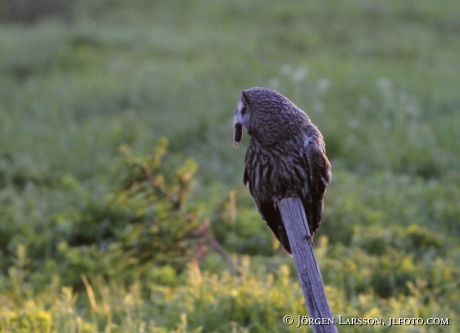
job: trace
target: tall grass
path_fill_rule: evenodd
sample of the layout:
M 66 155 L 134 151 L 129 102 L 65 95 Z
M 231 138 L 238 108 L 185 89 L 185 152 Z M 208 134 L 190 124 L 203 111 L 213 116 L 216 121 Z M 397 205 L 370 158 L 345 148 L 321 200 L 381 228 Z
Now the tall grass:
M 23 281 L 15 281 L 21 289 L 21 295 L 3 295 L 0 319 L 0 332 L 19 332 L 23 331 L 44 332 L 213 332 L 297 332 L 297 316 L 307 315 L 299 284 L 292 282 L 289 266 L 283 265 L 278 266 L 275 273 L 253 264 L 248 257 L 243 257 L 239 265 L 239 276 L 232 276 L 227 270 L 215 275 L 201 270 L 196 263 L 190 263 L 182 286 L 174 287 L 160 285 L 146 281 L 136 280 L 127 286 L 121 285 L 115 280 L 96 279 L 91 281 L 82 276 L 86 283 L 86 288 L 79 296 L 69 288 L 59 289 L 56 282 L 37 293 L 32 292 L 29 285 Z M 457 332 L 456 309 L 452 309 L 445 303 L 436 301 L 435 295 L 423 291 L 426 287 L 421 280 L 410 286 L 409 294 L 382 300 L 372 292 L 348 296 L 343 293 L 344 288 L 327 286 L 326 290 L 338 324 L 340 314 L 344 323 L 347 318 L 382 318 L 387 326 L 367 326 L 338 325 L 340 332 L 409 332 L 414 329 L 424 332 Z M 389 318 L 414 317 L 420 318 L 449 318 L 450 325 L 424 327 L 388 326 Z M 288 326 L 283 323 L 282 318 L 289 314 L 296 318 L 296 325 Z M 10 280 L 18 277 L 10 274 Z M 300 329 L 308 329 L 303 324 Z

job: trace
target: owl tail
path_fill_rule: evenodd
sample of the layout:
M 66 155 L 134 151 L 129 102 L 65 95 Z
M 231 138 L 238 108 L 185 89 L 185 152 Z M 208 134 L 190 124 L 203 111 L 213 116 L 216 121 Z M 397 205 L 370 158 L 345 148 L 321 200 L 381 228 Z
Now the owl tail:
M 278 239 L 283 246 L 287 253 L 292 256 L 292 252 L 291 250 L 289 241 L 285 227 L 281 225 L 279 225 L 278 228 L 278 235 L 276 235 Z

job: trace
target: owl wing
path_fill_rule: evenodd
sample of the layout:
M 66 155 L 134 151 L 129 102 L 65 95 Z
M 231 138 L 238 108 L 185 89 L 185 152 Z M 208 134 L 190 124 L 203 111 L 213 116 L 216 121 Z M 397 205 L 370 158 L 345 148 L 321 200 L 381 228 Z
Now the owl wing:
M 305 146 L 306 150 L 306 155 L 309 172 L 309 190 L 311 198 L 311 203 L 304 199 L 304 206 L 308 219 L 311 234 L 313 237 L 314 232 L 319 226 L 321 222 L 324 206 L 324 196 L 327 186 L 331 180 L 331 165 L 325 154 L 325 145 L 321 135 L 318 136 L 310 137 Z
M 262 218 L 270 228 L 278 240 L 289 254 L 292 255 L 289 241 L 286 230 L 283 223 L 280 212 L 275 207 L 275 203 L 271 200 L 262 200 L 255 189 L 255 179 L 256 175 L 253 174 L 252 166 L 253 164 L 254 152 L 249 145 L 246 156 L 246 162 L 243 180 L 245 186 L 248 186 L 254 202 Z

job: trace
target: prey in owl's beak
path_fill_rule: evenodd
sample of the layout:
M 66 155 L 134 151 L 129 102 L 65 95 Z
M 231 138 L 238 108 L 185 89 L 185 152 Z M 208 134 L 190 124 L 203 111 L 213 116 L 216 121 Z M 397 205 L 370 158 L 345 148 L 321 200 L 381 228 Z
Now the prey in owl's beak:
M 243 135 L 242 127 L 241 123 L 237 122 L 235 118 L 233 134 L 234 148 L 238 147 L 238 146 L 242 139 Z

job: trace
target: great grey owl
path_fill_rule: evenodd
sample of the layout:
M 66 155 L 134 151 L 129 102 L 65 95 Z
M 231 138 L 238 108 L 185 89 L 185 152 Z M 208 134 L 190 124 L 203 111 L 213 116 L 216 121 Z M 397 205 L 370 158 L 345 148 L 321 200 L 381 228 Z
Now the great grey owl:
M 288 253 L 292 254 L 287 234 L 277 204 L 283 197 L 297 196 L 302 200 L 312 237 L 321 223 L 326 187 L 331 181 L 331 166 L 325 154 L 325 144 L 321 133 L 306 114 L 284 96 L 275 91 L 264 88 L 255 87 L 243 91 L 234 113 L 234 136 L 235 148 L 240 143 L 243 134 L 242 127 L 250 135 L 250 141 L 245 160 L 244 184 L 249 185 L 249 189 L 260 214 Z

